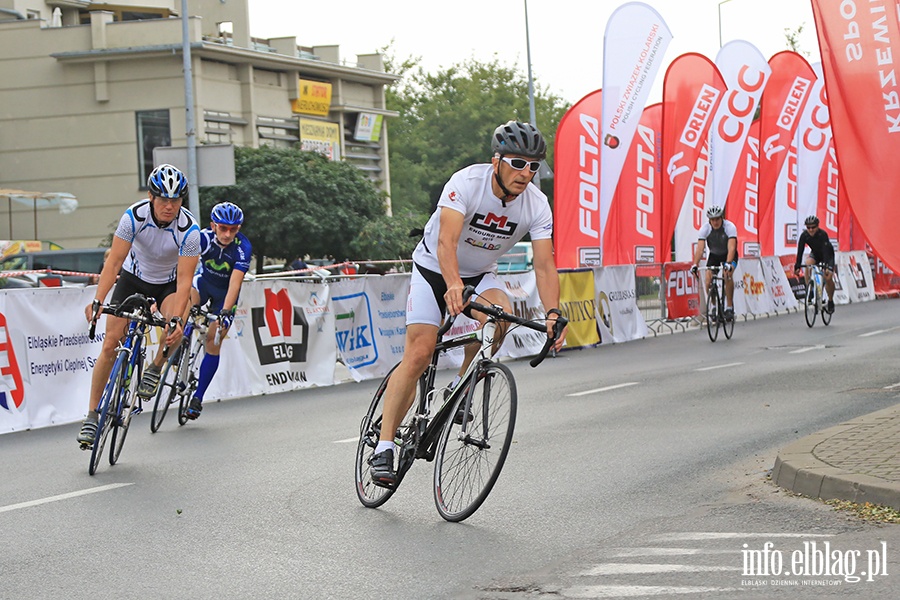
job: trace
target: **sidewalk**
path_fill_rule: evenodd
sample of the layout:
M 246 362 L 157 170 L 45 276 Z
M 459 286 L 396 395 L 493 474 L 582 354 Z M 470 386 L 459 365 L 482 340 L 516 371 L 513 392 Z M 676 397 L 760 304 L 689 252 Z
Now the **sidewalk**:
M 892 407 L 849 421 L 799 440 L 783 449 L 777 455 L 772 477 L 776 485 L 800 494 L 825 500 L 834 499 L 884 505 L 900 510 L 900 404 Z

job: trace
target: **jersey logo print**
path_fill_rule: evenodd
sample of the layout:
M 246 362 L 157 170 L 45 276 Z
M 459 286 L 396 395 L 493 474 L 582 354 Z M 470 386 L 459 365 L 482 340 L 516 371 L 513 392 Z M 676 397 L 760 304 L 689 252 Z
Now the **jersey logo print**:
M 219 263 L 212 259 L 207 259 L 209 260 L 204 261 L 204 266 L 214 271 L 219 272 L 224 272 L 229 269 L 229 265 L 227 262 Z
M 515 231 L 518 224 L 509 220 L 507 216 L 498 216 L 490 212 L 486 216 L 476 213 L 469 225 L 475 229 L 497 234 L 508 236 L 512 235 Z

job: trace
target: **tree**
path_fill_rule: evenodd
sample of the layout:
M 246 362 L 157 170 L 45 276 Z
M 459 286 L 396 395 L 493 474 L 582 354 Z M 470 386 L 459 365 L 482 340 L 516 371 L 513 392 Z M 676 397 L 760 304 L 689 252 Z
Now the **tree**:
M 472 59 L 433 74 L 425 73 L 411 58 L 397 65 L 388 52 L 387 65 L 389 70 L 402 76 L 401 80 L 387 91 L 387 107 L 400 112 L 400 118 L 390 122 L 390 150 L 392 205 L 395 212 L 431 213 L 446 181 L 452 173 L 470 164 L 487 162 L 490 157 L 489 138 L 497 126 L 511 119 L 529 121 L 529 110 L 527 77 L 514 68 L 500 63 L 497 58 L 487 63 Z M 536 123 L 547 140 L 549 149 L 547 161 L 552 166 L 555 130 L 570 104 L 539 86 L 535 88 Z M 544 192 L 551 192 L 549 185 L 544 187 Z
M 801 24 L 795 29 L 785 28 L 784 31 L 785 39 L 787 47 L 794 52 L 808 57 L 810 53 L 801 49 L 800 46 L 800 37 L 804 29 L 805 24 Z
M 421 215 L 410 213 L 399 215 L 395 214 L 391 217 L 383 216 L 369 222 L 361 231 L 358 238 L 351 243 L 351 250 L 354 256 L 376 260 L 409 259 L 416 245 L 422 236 L 422 228 L 426 219 Z
M 205 224 L 212 206 L 217 202 L 230 201 L 240 206 L 246 215 L 242 231 L 250 239 L 259 265 L 267 255 L 289 259 L 306 254 L 313 256 L 331 255 L 340 261 L 348 257 L 352 242 L 369 222 L 385 214 L 385 196 L 355 166 L 342 162 L 332 162 L 320 154 L 293 149 L 262 147 L 257 149 L 238 147 L 235 151 L 235 168 L 236 182 L 234 186 L 202 188 L 200 195 L 201 214 L 199 222 Z

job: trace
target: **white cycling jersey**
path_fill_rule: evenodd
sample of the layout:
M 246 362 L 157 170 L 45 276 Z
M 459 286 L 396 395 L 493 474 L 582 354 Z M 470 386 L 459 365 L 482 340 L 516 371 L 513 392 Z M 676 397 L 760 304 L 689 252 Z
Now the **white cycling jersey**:
M 434 272 L 441 272 L 437 257 L 437 248 L 440 229 L 440 212 L 445 209 L 454 210 L 463 214 L 465 219 L 457 250 L 460 277 L 471 277 L 497 270 L 497 260 L 526 235 L 530 234 L 532 240 L 550 239 L 552 235 L 552 213 L 545 195 L 532 183 L 515 199 L 504 203 L 492 192 L 493 164 L 477 164 L 465 168 L 453 174 L 445 186 L 438 202 L 438 208 L 426 224 L 423 238 L 413 252 L 413 262 Z
M 147 283 L 158 284 L 168 283 L 176 279 L 178 257 L 183 256 L 200 256 L 200 229 L 193 215 L 183 206 L 174 220 L 165 227 L 158 227 L 152 217 L 150 199 L 137 202 L 129 207 L 120 219 L 115 235 L 131 244 L 131 248 L 122 268 Z

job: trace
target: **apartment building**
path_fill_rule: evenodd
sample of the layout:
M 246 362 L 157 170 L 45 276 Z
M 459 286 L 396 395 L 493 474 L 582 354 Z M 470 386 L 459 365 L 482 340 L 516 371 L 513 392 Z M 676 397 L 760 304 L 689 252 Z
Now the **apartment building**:
M 119 0 L 114 4 L 76 0 L 0 0 L 0 187 L 49 193 L 50 202 L 0 196 L 0 239 L 49 239 L 67 248 L 95 246 L 110 233 L 125 207 L 147 195 L 146 178 L 153 165 L 153 148 L 166 146 L 183 147 L 187 145 L 181 7 L 180 0 Z M 386 109 L 384 89 L 398 77 L 385 72 L 381 54 L 357 55 L 353 61 L 341 60 L 338 46 L 303 47 L 294 38 L 258 39 L 251 36 L 247 0 L 188 0 L 188 35 L 190 46 L 196 143 L 247 146 L 299 144 L 356 165 L 389 194 L 390 190 L 387 119 L 397 114 Z M 52 200 L 54 193 L 75 195 L 79 208 L 65 215 Z

